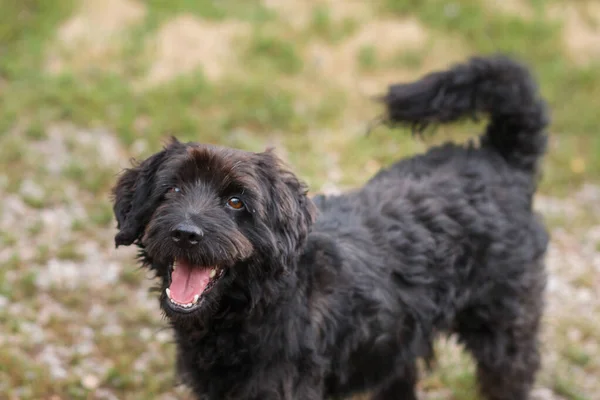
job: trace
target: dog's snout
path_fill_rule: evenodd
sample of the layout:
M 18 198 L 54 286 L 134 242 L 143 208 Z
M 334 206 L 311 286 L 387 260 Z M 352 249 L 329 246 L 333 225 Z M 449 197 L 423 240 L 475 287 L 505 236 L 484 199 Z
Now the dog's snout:
M 181 223 L 171 230 L 171 239 L 181 247 L 189 247 L 195 245 L 200 241 L 203 236 L 203 231 L 198 227 L 192 224 L 186 223 Z

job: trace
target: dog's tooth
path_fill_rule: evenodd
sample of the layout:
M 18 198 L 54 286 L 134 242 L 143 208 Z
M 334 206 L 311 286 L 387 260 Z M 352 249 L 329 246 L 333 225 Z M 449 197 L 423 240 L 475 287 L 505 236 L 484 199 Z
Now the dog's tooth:
M 199 298 L 199 294 L 196 294 L 194 297 L 193 302 L 191 303 L 196 304 L 198 302 Z
M 168 288 L 166 288 L 166 293 L 169 299 L 171 299 L 170 293 L 170 289 Z
M 172 269 L 174 272 L 177 266 L 177 261 L 174 261 L 173 264 Z
M 210 276 L 209 274 L 210 278 L 214 278 L 216 275 L 216 269 L 212 268 L 214 269 L 211 269 Z

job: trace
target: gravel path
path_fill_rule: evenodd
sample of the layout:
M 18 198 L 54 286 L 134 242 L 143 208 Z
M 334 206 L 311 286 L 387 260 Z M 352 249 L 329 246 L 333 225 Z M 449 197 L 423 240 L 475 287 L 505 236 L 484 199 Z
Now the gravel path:
M 11 398 L 37 398 L 31 379 L 45 380 L 49 392 L 59 393 L 52 399 L 70 398 L 68 393 L 86 393 L 96 399 L 117 399 L 120 393 L 135 393 L 141 388 L 148 387 L 148 379 L 158 382 L 153 389 L 159 399 L 185 398 L 185 390 L 172 388 L 173 350 L 170 333 L 157 310 L 155 297 L 147 291 L 151 285 L 149 277 L 133 266 L 134 249 L 113 249 L 113 223 L 103 228 L 84 229 L 76 222 L 89 220 L 90 208 L 80 190 L 74 186 L 63 186 L 64 193 L 72 193 L 65 204 L 49 208 L 34 208 L 23 199 L 42 198 L 47 195 L 47 180 L 31 177 L 22 181 L 19 193 L 9 195 L 1 185 L 0 229 L 7 245 L 0 247 L 3 280 L 0 294 L 0 364 L 9 360 L 15 369 L 11 372 L 0 370 L 0 393 L 10 393 Z M 600 352 L 600 187 L 586 184 L 566 200 L 539 195 L 535 204 L 552 226 L 552 243 L 547 257 L 549 271 L 548 304 L 544 328 L 544 369 L 533 398 L 539 400 L 570 398 L 596 400 L 600 391 L 598 379 Z M 71 157 L 60 134 L 54 132 L 46 142 L 36 147 L 37 157 L 48 159 L 48 174 L 59 176 Z M 121 151 L 113 136 L 105 132 L 86 133 L 81 132 L 77 146 L 83 151 L 91 146 L 103 148 L 95 162 L 114 166 Z M 442 368 L 453 370 L 461 362 L 455 345 L 448 340 L 440 345 Z M 449 398 L 449 388 L 427 389 L 426 399 Z M 573 397 L 570 386 L 589 397 Z M 61 151 L 65 158 L 50 159 Z M 127 374 L 127 380 L 118 374 Z

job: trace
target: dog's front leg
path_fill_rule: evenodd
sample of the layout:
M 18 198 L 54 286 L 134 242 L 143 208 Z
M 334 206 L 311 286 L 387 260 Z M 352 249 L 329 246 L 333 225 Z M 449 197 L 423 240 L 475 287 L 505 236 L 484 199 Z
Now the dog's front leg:
M 286 390 L 280 393 L 275 393 L 272 391 L 267 391 L 259 393 L 258 395 L 247 398 L 246 400 L 324 400 L 324 396 L 322 388 L 319 386 L 313 386 L 307 383 L 308 384 L 302 384 L 294 390 Z
M 300 378 L 300 382 L 296 382 L 290 391 L 286 391 L 286 395 L 280 400 L 325 400 L 323 384 L 323 379 L 319 376 L 304 376 Z
M 299 384 L 292 398 L 295 400 L 324 400 L 324 393 L 322 381 L 321 379 L 308 379 Z
M 255 376 L 254 387 L 251 391 L 252 394 L 241 396 L 237 393 L 230 393 L 227 399 L 244 400 L 325 400 L 323 380 L 317 367 L 313 369 L 306 367 L 301 371 L 298 370 L 296 365 L 281 365 L 277 368 L 273 367 L 263 372 L 259 375 L 268 379 L 261 380 Z
M 416 386 L 418 375 L 416 364 L 414 364 L 401 368 L 381 385 L 381 387 L 376 390 L 372 397 L 372 400 L 394 400 L 398 399 L 407 400 L 417 400 L 416 390 Z

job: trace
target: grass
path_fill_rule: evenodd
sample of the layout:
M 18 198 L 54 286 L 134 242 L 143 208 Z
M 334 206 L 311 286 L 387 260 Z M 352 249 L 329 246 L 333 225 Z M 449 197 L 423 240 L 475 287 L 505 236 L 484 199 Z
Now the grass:
M 110 40 L 111 50 L 98 64 L 77 64 L 77 59 L 89 49 L 58 40 L 56 32 L 71 17 L 80 12 L 80 0 L 6 0 L 0 18 L 0 195 L 5 199 L 0 210 L 0 295 L 14 303 L 0 307 L 0 323 L 8 329 L 0 335 L 0 393 L 20 399 L 57 398 L 88 399 L 97 394 L 84 378 L 91 376 L 101 388 L 120 398 L 158 398 L 167 392 L 186 399 L 182 389 L 173 389 L 173 349 L 160 330 L 165 325 L 156 311 L 154 296 L 145 294 L 151 284 L 146 273 L 133 267 L 133 253 L 113 250 L 114 221 L 108 192 L 128 157 L 144 157 L 158 150 L 168 136 L 260 151 L 273 144 L 315 192 L 327 183 L 346 188 L 360 184 L 381 167 L 447 139 L 466 140 L 465 129 L 476 133 L 482 125 L 440 126 L 435 136 L 414 140 L 406 131 L 377 127 L 368 136 L 366 126 L 380 111 L 362 87 L 365 82 L 384 90 L 390 79 L 407 79 L 446 65 L 452 53 L 466 51 L 471 54 L 506 51 L 531 64 L 553 111 L 551 151 L 546 159 L 541 194 L 561 198 L 569 197 L 585 183 L 597 184 L 600 173 L 600 115 L 594 106 L 600 96 L 600 58 L 585 65 L 573 61 L 563 46 L 564 20 L 548 18 L 548 8 L 560 0 L 520 0 L 533 11 L 526 17 L 499 11 L 483 0 L 378 0 L 369 4 L 370 14 L 344 8 L 343 2 L 319 3 L 290 2 L 290 9 L 270 8 L 260 1 L 129 0 L 145 8 L 144 17 Z M 210 79 L 200 65 L 165 82 L 143 84 L 155 56 L 150 44 L 165 23 L 184 14 L 213 25 L 233 23 L 247 27 L 248 36 L 237 39 L 231 48 L 235 56 L 221 79 Z M 546 366 L 539 383 L 567 399 L 592 399 L 600 387 L 583 383 L 600 372 L 599 357 L 578 341 L 570 342 L 566 324 L 581 330 L 585 342 L 600 343 L 598 327 L 578 316 L 574 321 L 562 315 L 548 323 L 555 328 L 556 365 Z M 391 38 L 379 38 L 343 55 L 347 41 L 378 18 L 399 20 L 414 18 L 429 36 L 423 49 L 394 46 Z M 442 349 L 442 357 L 451 360 L 423 381 L 424 391 L 444 390 L 454 400 L 476 399 L 471 361 L 449 357 L 453 352 Z M 103 272 L 118 264 L 116 285 L 84 280 L 86 271 L 76 271 L 49 287 L 39 285 L 51 265 L 84 264 Z M 576 243 L 585 243 L 587 229 L 599 224 L 596 208 L 580 205 L 578 216 L 549 216 L 552 226 L 578 234 Z M 576 290 L 598 290 L 592 269 L 568 272 L 561 279 Z M 79 344 L 81 326 L 94 330 L 91 354 L 82 356 L 71 350 Z M 42 346 L 22 327 L 38 324 L 48 339 Z M 461 46 L 441 53 L 436 46 L 449 37 Z M 49 55 L 61 58 L 64 66 L 59 72 L 48 69 Z M 99 250 L 93 255 L 81 252 L 81 242 L 95 241 Z M 68 371 L 65 377 L 53 377 L 48 361 Z M 121 327 L 121 334 L 102 334 L 108 325 Z M 316 45 L 326 50 L 314 58 L 308 50 Z M 34 183 L 38 190 L 23 190 L 24 182 Z M 85 363 L 89 358 L 102 368 L 95 370 Z M 80 287 L 69 287 L 69 280 L 78 280 Z M 599 317 L 600 311 L 594 308 L 587 314 Z M 44 351 L 59 354 L 50 358 Z
M 262 5 L 260 1 L 256 0 L 250 0 L 242 2 L 234 0 L 224 0 L 216 2 L 212 1 L 204 0 L 197 1 L 193 0 L 176 0 L 166 3 L 160 0 L 149 0 L 145 2 L 148 10 L 148 20 L 155 24 L 159 24 L 174 16 L 184 14 L 189 14 L 207 19 L 220 21 L 227 19 L 237 19 L 245 21 L 250 21 L 259 24 L 269 20 L 273 17 L 272 13 Z
M 364 46 L 360 48 L 357 57 L 359 66 L 362 70 L 366 71 L 373 70 L 377 63 L 377 54 L 376 50 L 373 46 L 369 45 L 370 46 Z
M 252 37 L 246 56 L 249 62 L 254 62 L 258 64 L 256 68 L 266 68 L 271 70 L 275 73 L 294 75 L 301 71 L 303 66 L 303 62 L 296 49 L 293 42 L 286 41 L 274 35 L 263 34 L 259 31 Z
M 358 29 L 358 24 L 355 19 L 349 18 L 345 18 L 340 21 L 334 19 L 331 14 L 330 9 L 325 5 L 316 5 L 311 9 L 310 20 L 307 29 L 307 33 L 309 37 L 315 37 L 333 44 L 338 43 L 353 33 Z
M 561 377 L 556 377 L 554 384 L 554 389 L 557 394 L 562 396 L 570 400 L 586 400 L 590 399 L 589 397 L 581 394 L 577 387 L 570 382 L 569 378 Z

